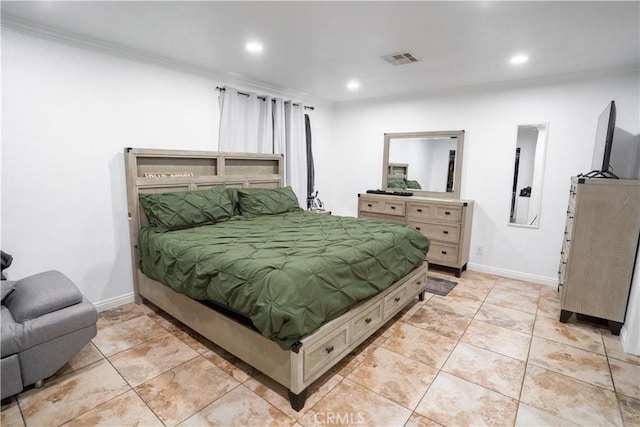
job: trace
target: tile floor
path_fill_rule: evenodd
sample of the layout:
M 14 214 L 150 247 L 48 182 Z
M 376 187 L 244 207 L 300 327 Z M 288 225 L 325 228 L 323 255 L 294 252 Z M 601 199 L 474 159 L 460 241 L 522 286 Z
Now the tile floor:
M 2 407 L 1 426 L 95 426 L 99 425 L 184 426 L 219 425 L 228 426 L 311 425 L 446 426 L 488 425 L 507 426 L 623 426 L 640 426 L 640 358 L 623 353 L 618 337 L 613 336 L 604 328 L 572 320 L 567 324 L 558 323 L 559 297 L 553 288 L 467 271 L 461 279 L 432 272 L 459 282 L 447 297 L 428 294 L 425 302 L 416 301 L 313 385 L 305 407 L 300 413 L 290 409 L 285 389 L 155 308 L 131 304 L 100 313 L 97 336 L 41 389 L 27 390 Z

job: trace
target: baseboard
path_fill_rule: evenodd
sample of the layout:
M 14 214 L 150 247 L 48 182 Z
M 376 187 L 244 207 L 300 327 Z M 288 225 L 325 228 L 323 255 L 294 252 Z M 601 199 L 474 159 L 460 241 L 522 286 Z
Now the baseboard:
M 500 276 L 535 283 L 541 284 L 552 287 L 558 287 L 558 278 L 552 278 L 536 275 L 495 267 L 472 263 L 468 263 L 467 270 L 471 270 Z
M 123 295 L 94 303 L 94 305 L 98 312 L 104 311 L 113 308 L 130 303 L 133 303 L 135 300 L 134 293 L 132 292 Z

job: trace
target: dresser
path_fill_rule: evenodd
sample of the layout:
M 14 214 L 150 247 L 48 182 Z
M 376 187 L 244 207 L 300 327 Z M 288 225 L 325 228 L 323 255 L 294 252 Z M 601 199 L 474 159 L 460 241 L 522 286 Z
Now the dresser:
M 382 194 L 366 194 L 358 194 L 358 217 L 375 219 L 404 224 L 414 227 L 430 239 L 431 243 L 427 258 L 429 264 L 442 266 L 455 270 L 457 277 L 466 269 L 469 258 L 470 239 L 473 211 L 473 201 L 443 199 L 414 196 L 407 197 Z
M 561 252 L 559 270 L 559 289 L 561 293 L 561 306 L 560 321 L 566 323 L 573 313 L 606 319 L 613 334 L 618 335 L 624 322 L 640 233 L 640 180 L 606 179 L 573 177 L 571 181 L 566 222 Z

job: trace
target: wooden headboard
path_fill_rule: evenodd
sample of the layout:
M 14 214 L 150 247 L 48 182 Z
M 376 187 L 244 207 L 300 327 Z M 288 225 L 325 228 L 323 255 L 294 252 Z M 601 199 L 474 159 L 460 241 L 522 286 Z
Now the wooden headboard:
M 203 190 L 219 185 L 238 188 L 278 188 L 284 185 L 283 155 L 267 154 L 231 153 L 203 151 L 124 148 L 128 211 L 130 230 L 130 236 L 135 298 L 139 301 L 137 280 L 138 258 L 138 236 L 140 228 L 149 223 L 143 210 L 140 205 L 139 195 L 143 193 L 152 193 Z

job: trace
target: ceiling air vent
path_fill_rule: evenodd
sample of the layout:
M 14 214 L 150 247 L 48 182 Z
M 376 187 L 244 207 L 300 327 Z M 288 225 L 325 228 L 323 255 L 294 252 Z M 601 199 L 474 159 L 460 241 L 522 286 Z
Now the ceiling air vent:
M 401 53 L 397 53 L 383 56 L 381 57 L 388 62 L 393 65 L 400 65 L 414 63 L 419 61 L 412 53 L 406 52 Z

